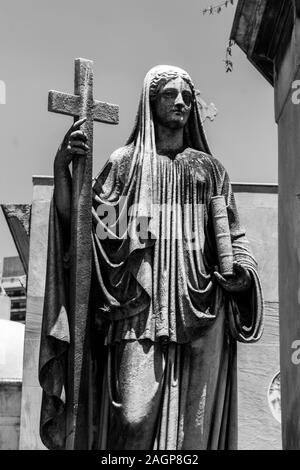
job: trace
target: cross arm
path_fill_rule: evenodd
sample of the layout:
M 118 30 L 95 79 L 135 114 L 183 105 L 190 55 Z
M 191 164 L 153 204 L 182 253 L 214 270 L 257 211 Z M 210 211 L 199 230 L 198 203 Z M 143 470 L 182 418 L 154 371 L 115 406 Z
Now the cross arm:
M 118 124 L 119 122 L 119 109 L 118 105 L 102 102 L 95 100 L 94 101 L 94 105 L 93 116 L 95 121 L 112 124 Z
M 80 112 L 81 100 L 80 96 L 64 93 L 53 90 L 50 90 L 48 96 L 48 111 L 71 116 L 79 116 Z
M 76 117 L 80 115 L 81 105 L 81 98 L 79 95 L 75 95 L 59 92 L 54 90 L 50 90 L 48 97 L 48 111 L 57 113 Z M 93 109 L 93 120 L 100 122 L 112 124 L 118 124 L 119 120 L 119 109 L 118 105 L 108 103 L 94 100 Z

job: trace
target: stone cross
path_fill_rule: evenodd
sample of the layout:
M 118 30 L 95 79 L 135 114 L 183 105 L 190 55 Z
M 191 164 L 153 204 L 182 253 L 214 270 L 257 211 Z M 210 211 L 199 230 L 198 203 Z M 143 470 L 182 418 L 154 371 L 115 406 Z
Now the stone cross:
M 85 423 L 78 422 L 77 416 L 85 413 L 78 413 L 85 400 L 80 397 L 87 391 L 82 391 L 82 387 L 88 387 L 86 381 L 82 380 L 81 374 L 83 361 L 87 360 L 85 350 L 87 338 L 86 332 L 88 327 L 87 312 L 85 307 L 88 303 L 91 274 L 91 236 L 92 172 L 93 128 L 93 121 L 114 124 L 118 124 L 118 106 L 93 100 L 93 62 L 85 59 L 75 59 L 75 84 L 74 95 L 53 91 L 49 91 L 48 111 L 74 116 L 75 120 L 87 117 L 86 121 L 81 128 L 87 134 L 89 149 L 86 159 L 78 158 L 73 161 L 72 185 L 71 234 L 70 287 L 69 295 L 70 315 L 70 347 L 69 360 L 72 365 L 68 372 L 67 411 L 67 436 L 66 449 L 80 448 L 80 441 L 86 430 Z

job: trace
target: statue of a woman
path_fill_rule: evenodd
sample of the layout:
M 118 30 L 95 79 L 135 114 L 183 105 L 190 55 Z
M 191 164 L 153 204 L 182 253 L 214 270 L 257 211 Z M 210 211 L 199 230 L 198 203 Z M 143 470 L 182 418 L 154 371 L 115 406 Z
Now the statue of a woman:
M 211 154 L 205 137 L 193 82 L 184 70 L 171 66 L 158 66 L 149 71 L 145 79 L 136 122 L 127 144 L 114 152 L 93 183 L 93 228 L 92 232 L 93 264 L 90 309 L 90 356 L 84 377 L 90 377 L 88 398 L 90 419 L 86 432 L 90 441 L 77 444 L 79 448 L 118 449 L 235 449 L 237 436 L 236 391 L 236 341 L 253 342 L 260 338 L 262 331 L 262 295 L 255 262 L 240 223 L 228 175 L 222 164 Z M 86 137 L 80 126 L 83 121 L 79 121 L 68 132 L 55 158 L 55 188 L 50 222 L 49 253 L 40 362 L 40 381 L 44 391 L 41 418 L 41 438 L 49 448 L 64 448 L 66 435 L 66 411 L 63 393 L 67 387 L 68 309 L 65 292 L 68 276 L 67 250 L 70 224 L 70 199 L 72 179 L 68 167 L 73 158 L 84 158 L 87 150 Z M 221 195 L 225 197 L 234 259 L 233 274 L 225 278 L 218 271 L 218 258 L 210 203 L 212 197 Z

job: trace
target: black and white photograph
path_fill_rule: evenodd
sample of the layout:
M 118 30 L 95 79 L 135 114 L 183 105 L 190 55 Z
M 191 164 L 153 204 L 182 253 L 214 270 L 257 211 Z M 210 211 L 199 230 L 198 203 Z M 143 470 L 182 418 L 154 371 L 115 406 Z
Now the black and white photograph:
M 119 465 L 131 468 L 139 464 L 200 465 L 206 450 L 251 451 L 300 450 L 300 0 L 49 0 L 0 0 L 0 132 L 1 139 L 0 222 L 0 450 L 31 451 L 45 462 L 48 454 L 62 456 L 61 451 L 77 450 L 96 458 L 96 465 Z

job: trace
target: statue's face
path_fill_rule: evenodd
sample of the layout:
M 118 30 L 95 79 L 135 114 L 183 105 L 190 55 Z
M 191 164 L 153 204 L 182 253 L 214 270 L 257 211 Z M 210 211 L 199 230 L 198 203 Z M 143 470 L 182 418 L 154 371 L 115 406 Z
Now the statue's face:
M 192 97 L 193 97 L 191 89 L 187 82 L 180 77 L 178 77 L 167 82 L 159 91 L 153 103 L 153 109 L 155 120 L 165 127 L 172 129 L 176 129 L 184 127 L 189 117 L 192 106 Z

